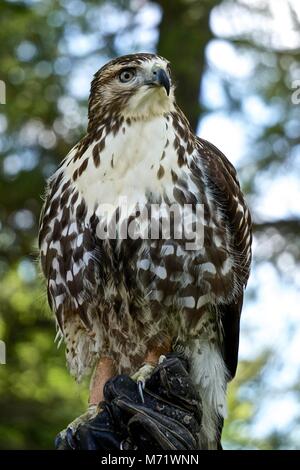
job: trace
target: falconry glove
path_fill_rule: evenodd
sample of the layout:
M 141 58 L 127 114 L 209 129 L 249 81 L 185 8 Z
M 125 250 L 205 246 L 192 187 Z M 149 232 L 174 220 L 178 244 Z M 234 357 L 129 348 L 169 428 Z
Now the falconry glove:
M 199 397 L 193 385 L 188 372 L 188 362 L 178 355 L 170 354 L 158 365 L 151 376 L 147 381 L 143 393 L 143 400 L 137 392 L 137 385 L 126 376 L 118 376 L 108 382 L 105 390 L 107 398 L 122 411 L 123 420 L 127 427 L 129 437 L 121 444 L 124 449 L 135 448 L 142 451 L 171 450 L 194 450 L 198 448 L 198 436 L 201 425 L 201 409 Z
M 119 375 L 108 381 L 104 390 L 105 402 L 100 404 L 101 410 L 94 418 L 79 426 L 72 438 L 72 448 L 90 450 L 112 450 L 117 449 L 146 451 L 167 450 L 194 450 L 199 448 L 198 441 L 198 435 L 200 431 L 202 414 L 200 400 L 190 378 L 188 371 L 188 362 L 183 358 L 175 354 L 170 354 L 156 367 L 151 376 L 146 382 L 142 397 L 137 384 L 129 376 Z

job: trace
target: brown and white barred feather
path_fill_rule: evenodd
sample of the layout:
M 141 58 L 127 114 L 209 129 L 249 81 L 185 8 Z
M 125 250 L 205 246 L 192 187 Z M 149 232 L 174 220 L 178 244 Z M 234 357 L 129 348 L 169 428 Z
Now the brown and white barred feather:
M 191 360 L 193 378 L 199 388 L 204 410 L 202 446 L 207 447 L 216 441 L 219 421 L 226 415 L 226 383 L 236 372 L 240 314 L 251 262 L 251 219 L 237 180 L 235 170 L 223 154 L 211 144 L 195 136 L 183 114 L 174 102 L 172 89 L 170 100 L 164 95 L 151 95 L 150 116 L 145 116 L 145 94 L 141 89 L 121 94 L 119 84 L 114 95 L 114 78 L 122 66 L 151 67 L 154 63 L 167 68 L 166 60 L 151 54 L 124 56 L 113 61 L 97 73 L 93 82 L 90 101 L 88 134 L 71 151 L 49 182 L 39 235 L 42 268 L 47 282 L 49 303 L 55 315 L 66 344 L 67 361 L 72 373 L 79 379 L 88 371 L 100 355 L 112 356 L 120 373 L 131 373 L 140 367 L 148 350 L 161 346 L 169 336 L 174 339 L 174 344 L 184 348 Z M 98 233 L 103 224 L 102 204 L 111 203 L 118 214 L 117 225 L 119 231 L 124 221 L 117 199 L 125 194 L 132 208 L 131 221 L 138 217 L 135 209 L 150 208 L 151 203 L 177 204 L 183 220 L 186 203 L 193 207 L 192 224 L 199 218 L 204 230 L 204 245 L 196 250 L 186 250 L 186 239 L 118 239 L 102 240 Z M 203 204 L 205 214 L 198 215 L 195 209 L 197 203 Z M 143 106 L 134 117 L 130 113 L 136 112 L 139 95 Z

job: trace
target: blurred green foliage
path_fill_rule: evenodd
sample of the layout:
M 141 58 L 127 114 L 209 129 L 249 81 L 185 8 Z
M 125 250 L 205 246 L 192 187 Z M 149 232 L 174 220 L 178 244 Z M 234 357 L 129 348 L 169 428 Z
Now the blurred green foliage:
M 45 302 L 40 285 L 34 277 L 30 281 L 26 280 L 26 273 L 22 274 L 19 269 L 12 268 L 2 279 L 0 297 L 1 311 L 0 332 L 7 345 L 7 364 L 0 369 L 0 400 L 1 406 L 0 439 L 1 448 L 8 449 L 28 448 L 32 449 L 49 448 L 53 447 L 53 438 L 57 430 L 62 429 L 74 414 L 79 413 L 83 410 L 87 401 L 87 384 L 76 384 L 73 378 L 66 372 L 63 348 L 58 349 L 54 343 L 54 325 L 45 307 Z
M 53 171 L 58 163 L 83 133 L 86 125 L 87 105 L 86 94 L 79 78 L 81 69 L 89 76 L 109 58 L 122 53 L 145 49 L 146 19 L 141 18 L 141 11 L 149 2 L 141 0 L 132 1 L 76 0 L 3 0 L 0 4 L 0 79 L 5 81 L 7 90 L 6 105 L 0 105 L 0 152 L 1 156 L 0 195 L 0 339 L 5 341 L 7 348 L 7 364 L 0 367 L 0 449 L 52 449 L 54 435 L 85 409 L 87 398 L 87 383 L 77 385 L 66 369 L 63 346 L 58 349 L 54 343 L 55 327 L 46 303 L 43 284 L 39 277 L 36 242 L 37 228 L 45 180 Z M 298 49 L 285 51 L 259 41 L 262 34 L 253 27 L 252 31 L 226 38 L 238 51 L 254 60 L 253 79 L 238 86 L 221 69 L 212 71 L 223 86 L 227 112 L 241 113 L 247 126 L 246 112 L 242 108 L 242 100 L 247 94 L 256 94 L 270 109 L 281 110 L 271 124 L 258 123 L 253 132 L 253 145 L 240 170 L 244 186 L 253 202 L 258 189 L 253 181 L 257 170 L 273 175 L 284 164 L 293 165 L 291 149 L 299 144 L 299 121 L 295 117 L 300 108 L 290 106 L 286 99 L 299 55 Z M 268 11 L 260 7 L 247 7 L 243 1 L 215 0 L 159 0 L 154 5 L 161 22 L 150 31 L 148 49 L 157 46 L 158 52 L 170 58 L 178 83 L 178 99 L 195 128 L 199 119 L 211 112 L 202 95 L 203 79 L 208 70 L 207 47 L 217 38 L 211 27 L 211 16 L 216 8 L 226 9 L 242 7 L 250 14 L 268 16 Z M 289 443 L 285 436 L 274 435 L 259 442 L 251 439 L 251 425 L 258 405 L 242 394 L 245 386 L 259 390 L 259 380 L 269 357 L 267 352 L 252 363 L 240 363 L 238 377 L 230 386 L 229 402 L 230 416 L 224 431 L 225 446 L 236 448 L 278 448 Z M 258 240 L 276 233 L 287 242 L 286 249 L 298 261 L 300 257 L 300 246 L 296 239 L 300 221 L 295 218 L 289 221 L 279 220 L 271 224 L 258 220 L 255 225 Z M 267 255 L 274 264 L 279 253 L 276 247 Z M 294 11 L 293 21 L 299 21 Z

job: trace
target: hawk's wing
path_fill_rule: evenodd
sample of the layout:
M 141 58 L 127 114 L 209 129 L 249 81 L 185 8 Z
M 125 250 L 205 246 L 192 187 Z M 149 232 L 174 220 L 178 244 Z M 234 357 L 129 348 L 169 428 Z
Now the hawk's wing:
M 250 271 L 252 234 L 252 226 L 250 213 L 246 204 L 238 182 L 235 169 L 222 152 L 221 152 L 211 143 L 203 139 L 198 138 L 199 148 L 199 156 L 201 160 L 201 166 L 204 171 L 207 183 L 222 214 L 231 236 L 231 249 L 235 259 L 235 267 L 238 278 L 242 286 L 246 286 Z M 235 301 L 228 304 L 219 305 L 219 310 L 221 314 L 224 337 L 224 357 L 226 365 L 232 377 L 236 374 L 239 342 L 240 317 L 243 303 L 243 291 L 235 299 Z

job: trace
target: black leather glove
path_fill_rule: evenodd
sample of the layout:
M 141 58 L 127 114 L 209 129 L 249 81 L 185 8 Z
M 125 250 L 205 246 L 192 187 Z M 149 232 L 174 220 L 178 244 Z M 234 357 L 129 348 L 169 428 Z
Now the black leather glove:
M 129 436 L 122 445 L 127 447 L 131 446 L 143 451 L 169 450 L 173 449 L 184 450 L 198 449 L 198 441 L 197 436 L 200 430 L 201 420 L 201 409 L 198 396 L 189 376 L 187 361 L 178 355 L 172 354 L 156 367 L 151 377 L 147 380 L 143 394 L 143 402 L 138 391 L 137 385 L 127 376 L 117 376 L 107 383 L 105 389 L 105 396 L 111 403 L 121 411 L 122 422 L 127 428 Z
M 104 389 L 105 402 L 99 406 L 103 408 L 96 417 L 79 426 L 72 440 L 73 448 L 97 450 L 131 449 L 154 452 L 158 450 L 194 450 L 199 448 L 198 441 L 198 434 L 200 430 L 202 414 L 200 400 L 189 376 L 188 362 L 182 357 L 174 353 L 169 355 L 156 367 L 151 376 L 146 382 L 142 396 L 136 383 L 130 377 L 122 375 L 117 376 L 108 381 Z

